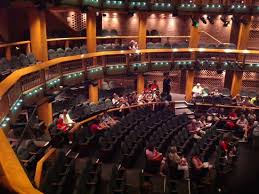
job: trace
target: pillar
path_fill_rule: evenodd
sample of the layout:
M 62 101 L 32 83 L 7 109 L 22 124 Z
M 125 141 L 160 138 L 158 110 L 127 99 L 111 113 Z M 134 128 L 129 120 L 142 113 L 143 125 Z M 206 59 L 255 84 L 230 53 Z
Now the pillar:
M 247 17 L 248 23 L 246 24 L 241 23 L 240 26 L 238 36 L 237 49 L 242 50 L 246 49 L 249 40 L 249 36 L 251 25 L 251 16 Z M 238 71 L 234 71 L 233 74 L 232 82 L 231 87 L 231 95 L 234 96 L 240 92 L 242 86 L 242 82 L 243 72 Z M 238 54 L 237 59 L 238 62 L 243 62 L 244 58 L 244 54 Z
M 5 56 L 7 60 L 11 60 L 12 55 L 11 52 L 11 47 L 9 46 L 8 45 L 5 49 Z
M 31 48 L 32 52 L 35 56 L 37 60 L 43 61 L 47 61 L 48 59 L 47 37 L 46 28 L 46 20 L 45 11 L 36 9 L 37 8 L 33 8 L 28 11 L 29 21 L 30 30 Z
M 53 122 L 52 104 L 53 103 L 45 102 L 43 104 L 39 105 L 37 109 L 38 117 L 40 120 L 44 121 L 45 125 L 48 126 Z
M 89 87 L 89 101 L 91 102 L 98 103 L 99 99 L 99 92 L 98 83 L 96 84 L 90 84 Z
M 87 22 L 86 26 L 87 30 L 86 28 L 87 36 L 87 49 L 88 53 L 96 52 L 96 12 L 93 10 L 89 10 L 87 13 Z
M 146 33 L 147 27 L 146 29 L 147 23 L 147 17 L 146 13 L 138 13 L 139 19 L 139 28 L 138 41 L 139 49 L 146 49 Z
M 231 88 L 231 95 L 234 96 L 240 92 L 242 85 L 242 80 L 243 72 L 237 71 L 233 73 L 233 76 Z
M 190 101 L 192 98 L 192 90 L 193 86 L 194 78 L 195 73 L 194 70 L 188 70 L 186 74 L 186 78 L 185 95 L 186 101 Z M 199 28 L 195 26 L 192 26 L 192 21 L 191 24 L 190 36 L 189 47 L 192 48 L 197 48 L 199 43 L 200 35 Z M 191 60 L 196 60 L 196 53 L 191 52 Z M 199 21 L 199 17 L 197 16 L 193 17 L 198 21 Z
M 137 94 L 141 94 L 144 90 L 145 81 L 144 78 L 143 74 L 138 74 L 137 77 Z

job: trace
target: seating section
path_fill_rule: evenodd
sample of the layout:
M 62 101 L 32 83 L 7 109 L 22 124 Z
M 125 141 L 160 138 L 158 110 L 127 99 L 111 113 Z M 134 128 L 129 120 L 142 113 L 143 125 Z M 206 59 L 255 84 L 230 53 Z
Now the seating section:
M 83 169 L 81 174 L 77 175 L 75 186 L 73 192 L 73 194 L 87 194 L 85 193 L 92 194 L 99 193 L 101 181 L 101 173 L 102 169 L 101 168 L 101 164 L 98 160 L 94 162 L 92 160 L 88 160 L 86 163 L 85 168 Z
M 55 158 L 53 162 L 49 167 L 46 172 L 45 176 L 44 176 L 40 186 L 40 190 L 45 193 L 48 194 L 55 194 L 72 193 L 73 191 L 73 186 L 75 175 L 75 158 L 71 158 L 67 156 L 69 154 L 65 154 L 62 150 L 58 150 Z
M 31 53 L 30 53 L 26 55 L 25 54 L 21 54 L 18 56 L 12 56 L 10 60 L 8 60 L 5 58 L 1 58 L 0 61 L 0 81 L 1 81 L 11 73 L 16 70 L 21 68 L 29 66 L 36 63 L 37 62 L 35 56 Z
M 48 142 L 46 143 L 42 146 L 37 146 L 34 141 L 30 139 L 25 141 L 18 147 L 16 152 L 17 154 L 17 156 L 20 161 L 25 169 L 27 173 L 31 178 L 35 176 L 34 175 L 36 168 L 37 162 L 42 158 L 46 151 L 49 147 L 50 144 Z

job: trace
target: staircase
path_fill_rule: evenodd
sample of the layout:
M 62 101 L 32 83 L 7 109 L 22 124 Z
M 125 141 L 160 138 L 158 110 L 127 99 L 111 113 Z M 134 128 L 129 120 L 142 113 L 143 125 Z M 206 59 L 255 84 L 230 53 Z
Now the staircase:
M 194 118 L 194 113 L 193 111 L 189 109 L 188 104 L 186 101 L 182 100 L 173 101 L 175 102 L 175 114 L 178 115 L 185 113 L 187 114 L 189 118 Z

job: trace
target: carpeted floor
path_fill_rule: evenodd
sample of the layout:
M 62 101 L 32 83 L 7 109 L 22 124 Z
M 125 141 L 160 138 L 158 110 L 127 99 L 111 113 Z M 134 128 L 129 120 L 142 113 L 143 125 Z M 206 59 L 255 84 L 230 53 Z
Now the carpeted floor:
M 240 156 L 233 170 L 233 172 L 226 177 L 226 180 L 224 185 L 222 185 L 222 193 L 231 194 L 258 194 L 259 190 L 257 186 L 259 186 L 259 151 L 252 150 L 247 144 L 241 144 L 240 147 Z

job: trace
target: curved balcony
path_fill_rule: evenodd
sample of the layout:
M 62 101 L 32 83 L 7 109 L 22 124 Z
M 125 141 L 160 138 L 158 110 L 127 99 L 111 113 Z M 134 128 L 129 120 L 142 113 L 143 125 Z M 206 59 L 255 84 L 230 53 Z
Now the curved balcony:
M 203 48 L 174 48 L 170 49 L 146 49 L 133 51 L 131 50 L 105 51 L 78 55 L 62 57 L 54 59 L 19 69 L 13 72 L 0 83 L 0 118 L 3 119 L 8 112 L 17 110 L 17 100 L 21 98 L 24 100 L 28 99 L 35 94 L 42 98 L 46 92 L 60 85 L 65 85 L 70 86 L 74 84 L 79 83 L 86 79 L 89 80 L 97 80 L 107 76 L 126 75 L 129 73 L 143 73 L 153 71 L 188 70 L 198 70 L 202 69 L 221 70 L 248 71 L 257 72 L 259 60 L 257 56 L 259 52 L 258 50 L 217 49 Z M 8 48 L 17 44 L 15 43 L 4 45 Z M 24 44 L 29 44 L 29 41 L 25 41 Z M 242 59 L 240 62 L 240 56 L 243 56 Z M 66 40 L 72 40 L 68 38 Z

